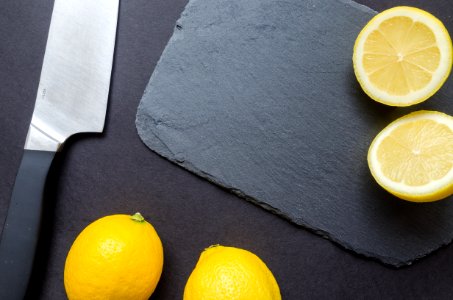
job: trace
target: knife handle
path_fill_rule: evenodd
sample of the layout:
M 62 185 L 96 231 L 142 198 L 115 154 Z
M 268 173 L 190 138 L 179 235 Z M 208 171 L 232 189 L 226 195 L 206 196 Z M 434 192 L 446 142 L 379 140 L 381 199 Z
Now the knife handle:
M 43 202 L 43 193 L 47 175 L 56 152 L 28 150 L 25 149 L 19 170 L 16 178 L 8 211 L 0 242 L 0 299 L 9 300 L 22 300 L 25 296 L 32 270 L 41 222 Z

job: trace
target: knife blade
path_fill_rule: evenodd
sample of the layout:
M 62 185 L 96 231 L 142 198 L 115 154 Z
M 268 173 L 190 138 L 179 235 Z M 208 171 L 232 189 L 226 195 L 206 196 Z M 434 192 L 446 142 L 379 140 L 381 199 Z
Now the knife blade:
M 26 139 L 22 160 L 16 178 L 0 242 L 0 299 L 23 299 L 26 293 L 33 265 L 38 238 L 43 204 L 43 192 L 47 174 L 56 152 L 60 151 L 66 140 L 76 133 L 89 132 L 102 132 L 106 114 L 115 45 L 119 0 L 55 0 L 52 15 L 34 110 Z

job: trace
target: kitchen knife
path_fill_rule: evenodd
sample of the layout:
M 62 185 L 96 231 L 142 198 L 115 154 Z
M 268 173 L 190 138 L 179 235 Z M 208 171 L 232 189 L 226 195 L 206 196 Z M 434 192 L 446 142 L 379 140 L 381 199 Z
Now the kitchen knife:
M 43 192 L 47 174 L 55 154 L 69 137 L 77 133 L 88 132 L 102 132 L 104 126 L 112 67 L 118 14 L 119 0 L 55 0 L 37 95 L 35 106 L 25 144 L 25 149 L 13 190 L 9 207 L 0 242 L 0 300 L 24 299 L 33 265 L 41 220 L 43 201 Z

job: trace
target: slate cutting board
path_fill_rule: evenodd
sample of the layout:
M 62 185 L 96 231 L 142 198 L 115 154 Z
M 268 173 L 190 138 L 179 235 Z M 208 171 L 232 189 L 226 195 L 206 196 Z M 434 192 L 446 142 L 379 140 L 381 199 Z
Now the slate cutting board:
M 453 107 L 448 99 L 452 89 L 451 78 L 436 96 L 421 105 L 409 108 L 392 108 L 374 102 L 362 92 L 354 77 L 351 60 L 353 43 L 360 30 L 376 12 L 350 1 L 328 0 L 191 0 L 177 23 L 174 33 L 151 77 L 138 109 L 136 123 L 139 136 L 149 148 L 179 165 L 287 219 L 362 255 L 396 266 L 407 265 L 453 240 L 453 204 L 451 199 L 429 204 L 418 204 L 402 201 L 385 192 L 375 183 L 368 170 L 366 156 L 369 145 L 376 134 L 391 121 L 414 110 L 431 109 L 453 114 Z

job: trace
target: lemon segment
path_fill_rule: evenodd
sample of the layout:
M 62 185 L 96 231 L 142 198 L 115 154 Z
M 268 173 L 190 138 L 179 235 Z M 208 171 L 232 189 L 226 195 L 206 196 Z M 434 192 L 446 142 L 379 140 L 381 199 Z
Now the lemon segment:
M 353 60 L 354 71 L 358 81 L 365 93 L 373 99 L 384 104 L 395 106 L 407 106 L 419 103 L 427 99 L 438 91 L 450 74 L 452 63 L 452 43 L 448 32 L 444 25 L 437 18 L 425 11 L 413 7 L 401 6 L 381 12 L 369 21 L 359 34 L 354 45 Z
M 385 189 L 396 196 L 409 201 L 420 202 L 436 201 L 453 194 L 453 117 L 443 113 L 432 111 L 418 111 L 400 118 L 390 124 L 379 133 L 371 144 L 368 154 L 368 162 L 371 173 L 378 183 Z

